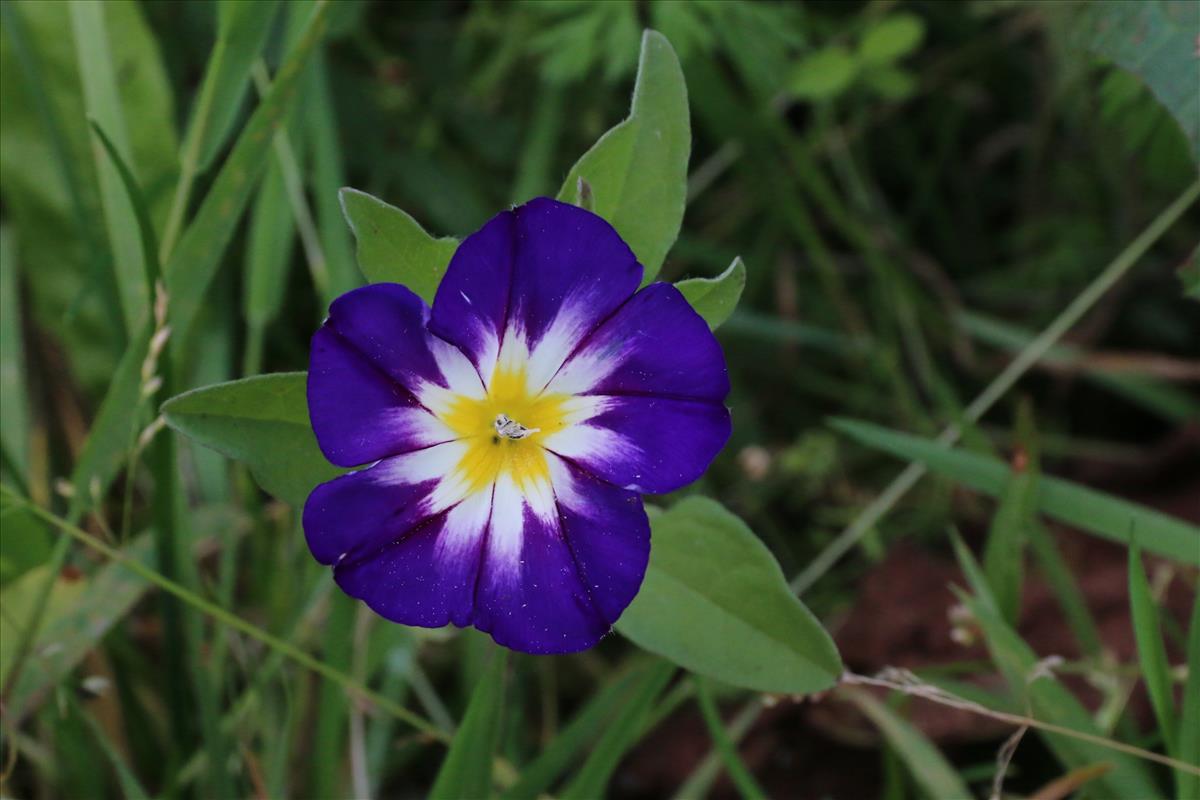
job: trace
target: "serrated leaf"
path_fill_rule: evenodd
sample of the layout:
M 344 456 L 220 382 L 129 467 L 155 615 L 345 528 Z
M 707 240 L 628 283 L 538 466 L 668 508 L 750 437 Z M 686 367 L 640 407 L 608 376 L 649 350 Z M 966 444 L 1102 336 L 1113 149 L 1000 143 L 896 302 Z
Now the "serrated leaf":
M 629 117 L 603 135 L 571 168 L 557 196 L 560 201 L 571 202 L 575 197 L 580 177 L 592 187 L 595 212 L 610 222 L 634 252 L 645 269 L 643 283 L 652 282 L 679 232 L 686 204 L 687 168 L 691 145 L 691 136 L 686 85 L 678 59 L 666 38 L 653 30 L 645 30 Z
M 908 55 L 918 48 L 924 38 L 925 25 L 922 19 L 911 13 L 896 13 L 888 16 L 873 24 L 862 37 L 859 46 L 859 55 L 866 62 L 879 65 L 891 63 Z
M 735 310 L 745 286 L 746 278 L 746 269 L 739 255 L 722 274 L 714 278 L 695 278 L 679 281 L 675 285 L 701 317 L 709 324 L 710 329 L 714 330 L 727 320 Z
M 1200 565 L 1200 528 L 1178 519 L 1066 480 L 1043 476 L 1038 481 L 1036 500 L 1039 511 L 1080 529 L 1122 544 L 1130 544 L 1130 530 L 1136 531 L 1138 543 L 1146 549 L 1186 564 Z M 837 419 L 831 421 L 832 427 L 868 446 L 877 448 L 901 458 L 921 462 L 930 469 L 965 485 L 996 497 L 1012 477 L 1008 465 L 997 459 L 943 446 L 934 440 L 902 433 L 861 421 Z
M 500 738 L 500 725 L 504 702 L 504 682 L 507 663 L 507 651 L 501 650 L 494 654 L 487 670 L 473 692 L 465 716 L 443 761 L 428 797 L 432 800 L 459 800 L 463 798 L 485 798 L 490 796 L 492 760 Z
M 264 490 L 297 507 L 301 507 L 311 490 L 319 483 L 327 481 L 343 472 L 328 463 L 320 450 L 310 425 L 306 397 L 306 373 L 269 374 L 192 390 L 168 400 L 161 409 L 169 426 L 199 443 L 246 463 Z
M 356 236 L 358 266 L 370 283 L 391 282 L 403 284 L 430 304 L 459 243 L 453 237 L 433 238 L 407 213 L 366 193 L 345 187 L 339 194 L 345 219 Z
M 801 694 L 823 690 L 834 684 L 842 672 L 841 660 L 831 639 L 808 609 L 792 594 L 774 557 L 741 520 L 709 498 L 689 497 L 652 519 L 652 548 L 650 561 L 641 590 L 617 623 L 617 630 L 640 646 L 693 671 L 738 686 L 760 691 Z
M 796 64 L 789 79 L 788 88 L 793 95 L 799 98 L 818 101 L 831 99 L 843 93 L 853 82 L 858 72 L 859 63 L 855 56 L 842 46 L 832 45 L 813 52 Z

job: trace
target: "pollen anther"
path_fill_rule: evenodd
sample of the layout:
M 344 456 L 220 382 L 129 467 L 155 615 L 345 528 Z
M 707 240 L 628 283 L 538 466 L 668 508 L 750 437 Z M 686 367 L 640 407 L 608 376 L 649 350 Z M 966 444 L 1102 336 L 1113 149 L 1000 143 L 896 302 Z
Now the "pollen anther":
M 501 413 L 497 417 L 494 422 L 495 429 L 499 435 L 512 440 L 520 440 L 540 431 L 540 428 L 528 428 L 516 421 L 511 419 L 505 414 Z

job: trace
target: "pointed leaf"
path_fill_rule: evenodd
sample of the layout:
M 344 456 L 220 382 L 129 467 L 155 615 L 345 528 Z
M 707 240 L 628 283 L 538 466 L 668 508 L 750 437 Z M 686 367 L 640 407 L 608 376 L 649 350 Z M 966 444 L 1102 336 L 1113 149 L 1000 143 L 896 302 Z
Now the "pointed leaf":
M 1122 544 L 1130 544 L 1130 530 L 1136 531 L 1139 544 L 1146 549 L 1186 564 L 1200 566 L 1200 529 L 1186 522 L 1066 480 L 1044 476 L 1038 481 L 1037 504 L 1039 511 L 1078 528 Z M 868 446 L 877 448 L 901 458 L 921 462 L 934 471 L 945 475 L 962 484 L 996 497 L 1011 478 L 1012 470 L 1000 460 L 945 446 L 933 440 L 894 431 L 880 426 L 853 420 L 835 419 L 830 422 L 832 427 Z
M 652 554 L 643 587 L 615 627 L 640 646 L 695 672 L 735 685 L 761 691 L 801 694 L 822 690 L 834 684 L 842 672 L 841 660 L 831 639 L 808 609 L 790 592 L 777 561 L 745 524 L 715 501 L 701 497 L 689 497 L 652 519 Z
M 301 506 L 316 484 L 332 479 L 341 472 L 326 461 L 318 446 L 310 424 L 307 410 L 305 373 L 276 373 L 195 389 L 170 399 L 161 407 L 169 426 L 204 445 L 246 463 L 264 490 L 297 507 Z
M 557 198 L 570 203 L 575 199 L 581 177 L 591 186 L 595 212 L 610 222 L 645 266 L 644 283 L 649 283 L 656 276 L 679 231 L 686 202 L 686 181 L 691 139 L 687 92 L 682 69 L 667 38 L 649 29 L 643 34 L 641 51 L 630 116 L 609 131 L 570 169 Z
M 507 663 L 507 651 L 501 650 L 493 654 L 490 665 L 473 692 L 465 715 L 439 771 L 428 797 L 432 800 L 459 800 L 463 798 L 485 798 L 490 796 L 492 763 L 499 740 L 505 690 L 504 686 Z
M 1187 638 L 1186 655 L 1188 672 L 1183 694 L 1179 739 L 1179 758 L 1187 763 L 1200 765 L 1200 592 L 1196 592 Z M 1176 772 L 1177 800 L 1200 797 L 1200 776 Z
M 318 3 L 297 46 L 292 49 L 277 74 L 267 95 L 252 114 L 195 215 L 164 268 L 170 302 L 174 347 L 180 348 L 205 299 L 205 295 L 245 207 L 270 158 L 274 135 L 283 123 L 295 98 L 302 71 L 325 31 L 329 4 Z
M 1177 753 L 1176 723 L 1173 705 L 1173 694 L 1168 659 L 1163 638 L 1162 623 L 1146 577 L 1140 550 L 1136 545 L 1129 549 L 1129 592 L 1131 615 L 1141 672 L 1168 753 L 1173 754 Z
M 864 691 L 856 689 L 842 689 L 840 693 L 856 705 L 861 712 L 871 720 L 908 768 L 913 778 L 933 800 L 962 800 L 973 796 L 954 768 L 937 748 L 914 726 L 889 707 Z
M 710 329 L 714 330 L 724 323 L 735 310 L 745 286 L 746 278 L 746 269 L 741 258 L 737 257 L 722 274 L 714 278 L 694 278 L 681 281 L 675 285 L 701 317 L 709 324 Z
M 453 237 L 435 238 L 426 233 L 410 215 L 368 194 L 344 187 L 340 193 L 343 212 L 357 240 L 357 256 L 359 267 L 370 282 L 391 282 L 403 284 L 427 302 L 431 302 L 458 244 Z

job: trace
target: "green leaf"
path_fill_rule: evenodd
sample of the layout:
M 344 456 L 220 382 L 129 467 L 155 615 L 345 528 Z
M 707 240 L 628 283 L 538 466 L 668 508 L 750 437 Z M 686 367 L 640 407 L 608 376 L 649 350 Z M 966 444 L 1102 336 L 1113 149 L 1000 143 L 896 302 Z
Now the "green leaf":
M 654 701 L 666 686 L 675 671 L 675 666 L 661 660 L 645 672 L 631 690 L 629 697 L 598 741 L 580 770 L 561 794 L 562 800 L 587 800 L 607 796 L 606 787 L 621 759 L 641 736 Z
M 1168 382 L 1138 375 L 1130 375 L 1105 370 L 1084 357 L 1084 353 L 1070 344 L 1058 344 L 1048 349 L 1041 362 L 1079 368 L 1087 378 L 1117 394 L 1171 421 L 1186 422 L 1200 416 L 1200 403 L 1188 392 Z M 958 316 L 958 321 L 974 337 L 1012 353 L 1019 352 L 1035 339 L 1035 333 L 1002 321 L 971 312 L 964 312 Z
M 278 7 L 278 0 L 220 0 L 217 4 L 218 31 L 187 131 L 183 152 L 195 152 L 196 171 L 204 171 L 212 162 L 231 133 L 249 86 L 252 65 L 264 46 Z
M 147 269 L 134 208 L 113 157 L 114 152 L 127 164 L 131 150 L 125 117 L 118 91 L 118 80 L 106 25 L 104 4 L 99 3 L 69 3 L 69 8 L 86 111 L 111 138 L 112 147 L 94 146 L 93 153 L 99 179 L 101 201 L 126 328 L 130 336 L 134 335 L 146 318 L 150 297 L 144 278 Z
M 867 70 L 863 76 L 864 82 L 886 100 L 895 101 L 901 101 L 913 95 L 919 85 L 916 76 L 910 71 L 896 67 L 888 66 L 879 66 Z
M 357 258 L 360 269 L 370 283 L 391 282 L 403 284 L 427 302 L 431 303 L 459 242 L 451 237 L 435 238 L 426 233 L 410 215 L 368 194 L 344 187 L 339 194 L 344 215 L 357 240 Z
M 1140 78 L 1175 119 L 1191 144 L 1190 151 L 1195 160 L 1200 161 L 1200 93 L 1197 89 L 1195 62 L 1196 43 L 1200 30 L 1200 10 L 1190 0 L 1160 0 L 1156 2 L 1131 3 L 1120 0 L 1098 0 L 1083 5 L 1082 18 L 1072 27 L 1087 49 L 1111 61 Z
M 534 760 L 523 768 L 517 783 L 504 793 L 505 800 L 522 800 L 539 796 L 546 793 L 555 781 L 567 768 L 578 754 L 587 747 L 599 736 L 601 729 L 632 697 L 636 687 L 644 682 L 649 671 L 656 668 L 654 661 L 635 666 L 613 679 L 593 694 L 586 704 L 558 734 L 537 756 Z
M 864 62 L 878 65 L 889 64 L 910 54 L 920 46 L 925 34 L 925 26 L 921 18 L 909 13 L 897 13 L 886 17 L 874 23 L 863 36 L 859 45 L 859 54 Z
M 0 525 L 5 533 L 0 538 L 0 587 L 3 587 L 30 570 L 46 562 L 51 555 L 52 549 L 46 528 L 36 517 L 23 508 L 5 507 L 0 513 Z
M 1178 270 L 1178 277 L 1183 286 L 1185 296 L 1194 300 L 1200 301 L 1200 253 L 1193 253 Z
M 559 200 L 570 202 L 575 198 L 580 177 L 591 186 L 595 212 L 610 222 L 645 267 L 643 283 L 654 280 L 681 227 L 686 201 L 688 162 L 691 144 L 687 91 L 682 70 L 672 47 L 665 37 L 651 29 L 643 33 L 641 51 L 629 117 L 605 133 L 576 163 L 569 172 L 557 196 Z
M 174 347 L 182 346 L 204 300 L 205 294 L 253 190 L 271 157 L 274 134 L 283 124 L 295 96 L 301 72 L 324 33 L 329 4 L 321 3 L 313 14 L 299 43 L 289 54 L 276 76 L 267 95 L 253 113 L 199 208 L 194 219 L 182 236 L 164 268 L 170 300 Z
M 1122 544 L 1130 544 L 1130 531 L 1136 531 L 1138 543 L 1148 550 L 1186 564 L 1200 565 L 1200 529 L 1186 522 L 1066 480 L 1043 476 L 1038 483 L 1036 500 L 1039 511 L 1075 527 Z M 902 433 L 868 423 L 836 418 L 830 422 L 832 427 L 868 446 L 883 450 L 903 459 L 918 461 L 960 483 L 996 497 L 1013 475 L 1008 465 L 997 459 L 943 446 L 934 440 Z
M 730 778 L 737 788 L 741 796 L 747 800 L 764 800 L 768 796 L 757 783 L 749 769 L 741 759 L 734 744 L 725 730 L 724 723 L 721 718 L 708 680 L 698 676 L 693 676 L 699 706 L 705 723 L 714 746 L 724 762 Z
M 1032 424 L 1028 404 L 1021 404 L 1018 438 L 1024 463 L 1014 469 L 1012 476 L 1002 489 L 989 531 L 984 552 L 984 567 L 989 584 L 996 597 L 1001 616 L 1011 624 L 1017 624 L 1021 606 L 1024 552 L 1029 530 L 1035 519 L 1036 507 L 1035 503 L 1039 471 L 1037 455 L 1033 447 Z
M 829 100 L 843 93 L 853 82 L 858 72 L 859 64 L 855 56 L 844 47 L 837 45 L 831 45 L 809 54 L 796 64 L 789 79 L 788 87 L 792 94 L 799 98 L 814 101 Z
M 160 268 L 157 256 L 158 245 L 146 201 L 136 178 L 118 150 L 115 144 L 96 120 L 91 120 L 92 129 L 101 145 L 106 152 L 120 179 L 123 192 L 129 203 L 133 213 L 132 223 L 135 227 L 142 257 L 141 262 L 143 269 L 142 279 L 146 298 L 153 294 L 155 280 L 159 277 Z
M 14 470 L 16 480 L 25 485 L 28 479 L 30 432 L 28 397 L 25 375 L 26 370 L 19 298 L 18 269 L 16 242 L 11 228 L 0 224 L 0 392 L 5 400 L 0 405 L 0 448 L 3 452 L 3 467 Z
M 846 688 L 839 690 L 840 694 L 852 702 L 879 730 L 895 752 L 904 762 L 916 783 L 934 800 L 963 800 L 974 796 L 953 767 L 936 747 L 914 726 L 886 705 L 880 702 L 864 690 Z
M 720 275 L 714 278 L 694 278 L 681 281 L 675 285 L 692 306 L 709 325 L 710 329 L 714 330 L 727 320 L 734 311 L 739 301 L 746 283 L 746 271 L 742 258 L 736 257 L 729 267 Z
M 463 798 L 485 798 L 490 796 L 492 763 L 499 740 L 505 693 L 504 683 L 507 664 L 507 650 L 500 650 L 493 654 L 490 665 L 473 692 L 465 715 L 439 771 L 428 797 L 432 800 L 459 800 Z
M 146 320 L 140 333 L 132 340 L 119 362 L 72 473 L 71 480 L 73 491 L 67 516 L 75 521 L 91 507 L 95 498 L 104 495 L 135 442 L 139 424 L 144 415 L 142 369 L 148 355 L 153 331 L 152 320 Z
M 7 701 L 6 712 L 19 721 L 36 706 L 39 697 L 66 677 L 114 624 L 125 615 L 149 584 L 119 564 L 107 564 L 86 578 L 70 579 L 60 576 L 55 579 L 35 642 Z M 15 653 L 9 646 L 20 639 L 21 626 L 29 617 L 49 574 L 48 565 L 30 571 L 2 590 L 4 614 L 0 616 L 0 675 L 6 683 Z M 128 545 L 123 552 L 144 563 L 152 559 L 153 545 L 149 535 L 142 535 Z
M 1129 547 L 1129 592 L 1132 621 L 1142 675 L 1168 754 L 1177 754 L 1176 722 L 1173 707 L 1173 693 L 1168 659 L 1163 638 L 1162 622 L 1146 578 L 1140 550 L 1136 545 Z
M 1196 592 L 1187 638 L 1186 656 L 1188 672 L 1183 694 L 1179 734 L 1179 759 L 1191 764 L 1200 764 L 1200 592 Z M 1200 776 L 1185 774 L 1176 771 L 1177 800 L 1200 797 Z
M 252 210 L 247 241 L 243 313 L 253 335 L 261 335 L 261 330 L 276 318 L 283 304 L 288 269 L 292 262 L 295 248 L 295 222 L 288 198 L 282 170 L 276 159 L 272 159 L 259 188 Z
M 833 685 L 843 671 L 834 643 L 816 619 L 789 590 L 777 561 L 742 521 L 711 499 L 690 496 L 651 520 L 653 534 L 651 558 L 641 590 L 617 623 L 617 630 L 643 648 L 663 656 L 688 669 L 734 685 L 760 691 L 797 694 L 813 693 Z
M 1073 729 L 1094 736 L 1103 736 L 1090 715 L 1074 695 L 1051 676 L 1035 674 L 1038 659 L 1026 643 L 991 609 L 974 598 L 963 595 L 962 599 L 980 626 L 993 660 L 1005 675 L 1011 690 L 1017 697 L 1026 699 L 1032 716 L 1037 719 Z M 1155 798 L 1161 796 L 1143 764 L 1131 756 L 1102 746 L 1074 738 L 1039 731 L 1040 736 L 1068 769 L 1108 761 L 1114 769 L 1090 784 L 1092 795 L 1098 798 Z
M 318 484 L 332 479 L 343 471 L 328 463 L 321 452 L 311 428 L 307 409 L 305 373 L 276 373 L 195 389 L 168 400 L 161 408 L 168 425 L 199 443 L 246 463 L 262 489 L 297 507 L 301 507 L 311 490 Z
M 1029 531 L 1031 548 L 1047 583 L 1055 594 L 1066 619 L 1083 653 L 1087 656 L 1099 659 L 1103 648 L 1098 628 L 1075 576 L 1059 551 L 1051 533 L 1040 522 L 1035 520 Z

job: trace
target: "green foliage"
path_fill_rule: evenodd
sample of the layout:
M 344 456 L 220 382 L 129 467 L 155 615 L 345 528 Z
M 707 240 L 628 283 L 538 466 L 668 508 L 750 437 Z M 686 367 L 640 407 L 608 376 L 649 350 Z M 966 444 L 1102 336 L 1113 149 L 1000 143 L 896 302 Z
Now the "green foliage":
M 1084 6 L 1076 34 L 1086 48 L 1138 76 L 1176 120 L 1190 143 L 1193 160 L 1200 161 L 1200 83 L 1196 78 L 1194 66 L 1196 41 L 1200 31 L 1200 9 L 1186 0 L 1166 0 L 1148 3 L 1128 3 L 1117 0 L 1099 0 Z
M 954 768 L 925 736 L 899 714 L 863 690 L 847 689 L 841 691 L 877 727 L 889 744 L 901 759 L 918 785 L 934 800 L 960 800 L 974 796 Z
M 583 800 L 604 796 L 611 777 L 622 757 L 641 736 L 653 704 L 676 670 L 672 664 L 658 662 L 639 676 L 631 688 L 628 700 L 622 704 L 573 779 L 563 790 L 561 796 L 565 800 Z
M 742 521 L 709 498 L 690 497 L 651 519 L 653 547 L 643 587 L 618 622 L 617 630 L 643 648 L 658 653 L 695 672 L 738 686 L 769 692 L 800 694 L 812 693 L 833 686 L 843 669 L 832 640 L 813 616 L 792 594 L 775 559 Z
M 1177 722 L 1173 707 L 1173 693 L 1168 661 L 1159 611 L 1147 580 L 1140 550 L 1136 545 L 1129 548 L 1129 597 L 1132 621 L 1141 671 L 1167 751 L 1172 754 L 1178 754 Z
M 682 222 L 687 190 L 687 172 L 691 141 L 687 91 L 679 62 L 667 39 L 654 31 L 646 31 L 642 39 L 642 48 L 629 117 L 610 130 L 571 168 L 558 194 L 559 200 L 573 201 L 580 178 L 590 185 L 594 198 L 594 211 L 610 222 L 634 252 L 645 269 L 643 283 L 650 283 L 658 273 L 668 250 L 675 241 Z
M 1137 542 L 1147 549 L 1185 564 L 1200 565 L 1200 551 L 1195 547 L 1200 531 L 1191 524 L 1101 492 L 1061 479 L 1043 477 L 1038 483 L 1037 506 L 1041 512 L 1084 530 L 1123 544 L 1132 543 L 1131 531 L 1136 531 Z M 931 440 L 896 432 L 872 424 L 848 420 L 836 420 L 831 423 L 834 428 L 868 446 L 878 448 L 902 458 L 916 460 L 964 485 L 997 496 L 1011 478 L 1011 470 L 1001 461 L 962 450 L 947 448 Z
M 505 697 L 505 680 L 508 663 L 507 651 L 499 651 L 492 654 L 490 664 L 472 694 L 465 716 L 444 760 L 428 796 L 433 800 L 457 800 L 461 798 L 482 798 L 490 796 L 492 759 L 497 747 L 501 731 L 501 718 Z
M 347 223 L 354 232 L 358 244 L 357 255 L 359 267 L 369 282 L 394 282 L 403 284 L 427 302 L 431 302 L 458 243 L 455 239 L 449 237 L 436 239 L 427 234 L 410 215 L 365 193 L 344 187 L 339 194 Z
M 184 158 L 194 160 L 193 170 L 202 172 L 210 166 L 231 134 L 250 84 L 251 68 L 265 44 L 279 4 L 276 0 L 260 2 L 243 2 L 239 0 L 221 0 L 216 4 L 217 34 L 200 89 L 197 102 L 188 126 L 183 148 Z
M 279 129 L 290 105 L 294 99 L 303 67 L 323 36 L 328 5 L 322 3 L 317 6 L 297 47 L 291 51 L 276 77 L 269 92 L 246 124 L 195 216 L 165 264 L 165 274 L 171 305 L 171 315 L 175 347 L 180 348 L 193 324 L 228 243 L 258 179 L 262 175 L 269 157 L 273 134 Z
M 16 482 L 23 483 L 27 480 L 30 443 L 29 411 L 21 316 L 18 306 L 18 264 L 13 230 L 7 226 L 0 226 L 0 391 L 6 400 L 0 407 L 0 456 L 4 474 L 11 474 Z
M 299 508 L 315 486 L 336 476 L 340 471 L 328 464 L 321 453 L 309 423 L 306 396 L 306 377 L 304 373 L 280 373 L 258 376 L 190 391 L 169 400 L 161 408 L 168 425 L 204 445 L 246 463 L 264 490 Z
M 708 324 L 713 331 L 726 321 L 736 308 L 746 284 L 746 269 L 740 257 L 737 257 L 725 271 L 715 278 L 693 278 L 681 281 L 675 285 L 692 306 Z
M 1180 759 L 1189 764 L 1200 764 L 1200 667 L 1200 617 L 1200 591 L 1193 600 L 1193 608 L 1189 623 L 1185 656 L 1188 672 L 1183 693 L 1178 742 Z M 1200 776 L 1176 771 L 1176 799 L 1180 800 L 1200 794 Z

